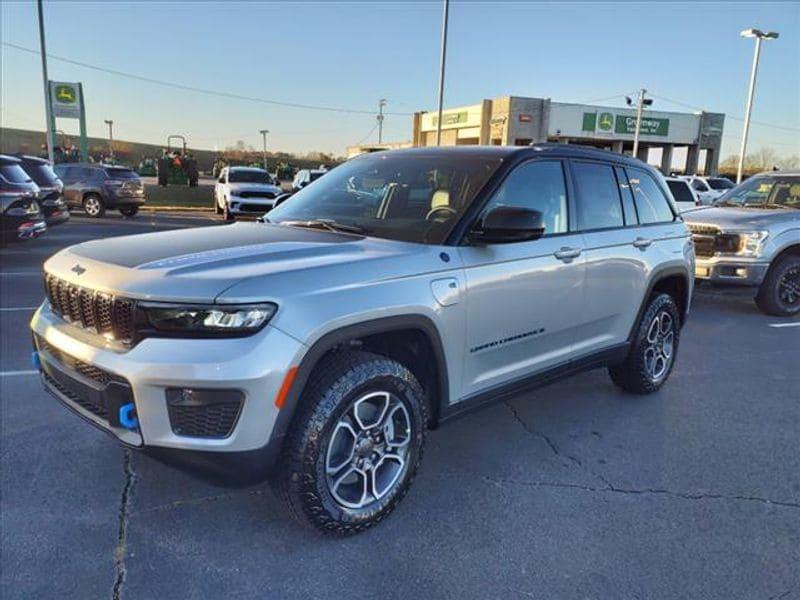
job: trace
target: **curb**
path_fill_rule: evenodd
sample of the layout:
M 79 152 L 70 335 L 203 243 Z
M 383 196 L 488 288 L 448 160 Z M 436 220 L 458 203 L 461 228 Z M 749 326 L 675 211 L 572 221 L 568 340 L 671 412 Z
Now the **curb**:
M 141 211 L 148 211 L 152 212 L 169 211 L 171 212 L 176 211 L 209 212 L 213 212 L 212 208 L 201 207 L 183 206 L 145 206 L 147 205 L 139 207 Z

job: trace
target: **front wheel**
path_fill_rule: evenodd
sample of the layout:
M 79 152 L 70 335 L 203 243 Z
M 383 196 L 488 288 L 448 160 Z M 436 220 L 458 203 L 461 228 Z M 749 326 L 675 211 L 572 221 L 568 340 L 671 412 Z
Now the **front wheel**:
M 613 382 L 624 390 L 638 394 L 648 394 L 657 391 L 667 380 L 674 365 L 677 352 L 680 332 L 680 313 L 674 300 L 670 295 L 661 293 L 651 298 L 637 329 L 629 354 L 624 362 L 609 368 L 609 373 Z
M 794 255 L 786 255 L 775 262 L 770 268 L 755 298 L 756 304 L 761 311 L 769 315 L 785 317 L 800 314 L 800 256 Z
M 327 534 L 349 535 L 369 528 L 391 513 L 409 489 L 421 459 L 425 436 L 427 409 L 423 390 L 413 374 L 404 365 L 385 357 L 363 351 L 341 351 L 332 355 L 318 367 L 303 394 L 295 423 L 287 441 L 277 481 L 279 491 L 298 520 Z
M 100 218 L 104 216 L 105 212 L 105 206 L 101 197 L 96 194 L 88 194 L 83 200 L 83 209 L 88 216 L 94 218 Z
M 127 206 L 119 208 L 121 214 L 126 217 L 132 217 L 137 214 L 139 210 L 139 206 Z

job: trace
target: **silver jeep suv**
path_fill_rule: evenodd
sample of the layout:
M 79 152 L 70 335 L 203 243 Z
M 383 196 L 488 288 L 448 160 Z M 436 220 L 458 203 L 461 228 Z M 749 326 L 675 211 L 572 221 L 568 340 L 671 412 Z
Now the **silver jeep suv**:
M 546 144 L 534 147 L 471 147 L 403 150 L 364 155 L 337 167 L 269 213 L 264 221 L 91 241 L 61 251 L 45 263 L 47 299 L 32 318 L 36 354 L 45 388 L 70 409 L 127 445 L 187 464 L 189 458 L 231 472 L 272 476 L 296 517 L 328 533 L 347 534 L 363 530 L 387 515 L 407 492 L 419 465 L 427 430 L 468 409 L 588 368 L 607 367 L 614 383 L 632 393 L 651 393 L 661 388 L 673 368 L 693 286 L 694 258 L 691 238 L 660 175 L 641 161 L 597 150 Z
M 767 314 L 778 316 L 792 316 L 800 314 L 800 171 L 765 172 L 750 178 L 718 199 L 712 207 L 683 214 L 693 235 L 697 257 L 696 274 L 697 279 L 719 285 L 749 286 L 756 289 L 755 301 L 758 307 Z

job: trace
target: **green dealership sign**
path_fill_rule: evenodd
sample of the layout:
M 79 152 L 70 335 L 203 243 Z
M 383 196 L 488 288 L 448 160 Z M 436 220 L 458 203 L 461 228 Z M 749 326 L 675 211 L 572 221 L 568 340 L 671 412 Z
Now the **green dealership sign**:
M 615 115 L 609 111 L 598 113 L 583 113 L 582 120 L 582 131 L 608 134 L 613 133 L 634 135 L 636 126 L 636 117 L 629 115 Z M 669 132 L 669 119 L 646 117 L 642 117 L 640 129 L 641 134 L 646 135 L 667 136 Z
M 462 124 L 468 121 L 468 111 L 460 111 L 462 112 L 446 113 L 442 114 L 442 126 Z M 433 126 L 436 126 L 438 121 L 438 116 L 433 116 Z

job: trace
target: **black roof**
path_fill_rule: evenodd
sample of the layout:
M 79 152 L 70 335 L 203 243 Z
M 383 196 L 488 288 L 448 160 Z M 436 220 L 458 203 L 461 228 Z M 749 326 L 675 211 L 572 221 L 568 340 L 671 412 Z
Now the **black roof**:
M 605 161 L 612 160 L 616 162 L 640 167 L 648 165 L 639 159 L 606 150 L 572 144 L 564 144 L 547 142 L 522 146 L 493 146 L 477 145 L 426 147 L 421 147 L 391 150 L 375 153 L 368 153 L 360 155 L 356 158 L 367 156 L 377 157 L 390 155 L 429 156 L 441 155 L 450 156 L 469 156 L 489 158 L 497 158 L 551 155 L 551 156 L 595 159 Z
M 25 163 L 46 164 L 50 164 L 49 160 L 41 157 L 31 155 L 27 155 L 20 153 L 15 153 L 13 156 L 18 159 Z

